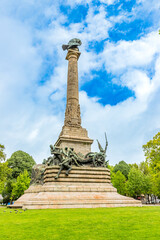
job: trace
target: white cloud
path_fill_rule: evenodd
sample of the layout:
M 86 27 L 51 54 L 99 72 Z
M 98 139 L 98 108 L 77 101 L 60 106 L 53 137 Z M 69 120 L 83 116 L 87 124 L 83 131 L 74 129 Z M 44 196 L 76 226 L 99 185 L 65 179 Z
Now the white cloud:
M 90 138 L 97 139 L 97 137 L 104 146 L 105 142 L 104 137 L 104 132 L 107 132 L 108 139 L 109 143 L 107 155 L 109 160 L 110 160 L 110 164 L 114 164 L 119 161 L 123 160 L 129 163 L 139 162 L 144 160 L 144 155 L 142 149 L 142 145 L 146 143 L 150 139 L 151 139 L 158 129 L 160 129 L 160 124 L 158 120 L 160 116 L 160 108 L 157 101 L 159 97 L 158 93 L 153 93 L 152 99 L 149 103 L 143 102 L 139 100 L 131 98 L 127 100 L 112 107 L 108 105 L 102 106 L 94 99 L 87 97 L 86 93 L 81 92 L 80 96 L 81 106 L 83 114 L 83 124 L 88 130 Z M 98 150 L 96 142 L 94 140 L 93 150 Z
M 114 4 L 117 0 L 100 0 L 100 2 L 105 4 L 110 5 Z
M 1 121 L 0 130 L 1 142 L 5 144 L 8 157 L 15 151 L 20 149 L 25 151 L 32 155 L 37 162 L 41 162 L 43 158 L 49 156 L 49 144 L 54 143 L 57 139 L 63 125 L 64 111 L 65 106 L 64 99 L 66 92 L 67 68 L 67 61 L 64 60 L 66 53 L 62 51 L 61 45 L 67 42 L 74 37 L 82 39 L 83 44 L 80 49 L 82 54 L 79 60 L 79 71 L 80 85 L 84 81 L 92 80 L 91 70 L 100 70 L 104 63 L 107 71 L 119 76 L 119 84 L 126 86 L 135 92 L 136 98 L 130 98 L 125 101 L 114 106 L 107 105 L 103 106 L 99 103 L 97 98 L 89 98 L 85 92 L 81 92 L 80 96 L 83 126 L 87 128 L 90 137 L 94 139 L 98 138 L 104 145 L 104 132 L 107 132 L 109 142 L 108 155 L 111 163 L 115 163 L 121 160 L 132 162 L 141 161 L 143 157 L 141 146 L 154 135 L 160 127 L 159 119 L 160 115 L 159 102 L 160 72 L 160 60 L 159 56 L 160 48 L 158 32 L 153 32 L 136 41 L 121 41 L 116 44 L 110 43 L 106 44 L 103 52 L 98 54 L 93 50 L 88 49 L 89 42 L 99 42 L 107 38 L 109 29 L 113 27 L 116 22 L 122 21 L 126 18 L 125 14 L 120 16 L 107 18 L 105 8 L 101 6 L 97 10 L 91 3 L 91 1 L 67 1 L 72 7 L 76 4 L 84 4 L 89 3 L 89 10 L 86 19 L 80 23 L 73 23 L 66 27 L 62 24 L 67 21 L 67 16 L 60 13 L 58 1 L 54 1 L 54 4 L 50 4 L 49 1 L 12 1 L 2 0 L 0 4 L 0 31 L 1 35 L 0 44 L 0 88 L 1 94 L 0 109 L 1 107 L 0 116 Z M 54 69 L 47 81 L 39 85 L 43 72 L 45 68 L 44 64 L 49 64 Z M 151 64 L 154 71 L 152 78 L 149 75 L 147 71 Z M 100 1 L 112 5 L 112 0 L 105 1 Z M 97 151 L 97 146 L 95 142 L 92 149 Z M 43 21 L 48 23 L 43 27 Z M 96 9 L 98 13 L 93 12 Z
M 94 12 L 94 8 L 90 8 L 88 14 L 86 18 L 86 23 L 89 25 L 84 30 L 87 35 L 87 39 L 91 41 L 91 40 L 98 41 L 108 38 L 108 30 L 112 27 L 112 23 L 106 18 L 106 12 L 103 6 L 99 7 L 98 12 L 96 15 Z
M 137 70 L 131 70 L 127 72 L 122 76 L 121 81 L 122 85 L 127 86 L 127 87 L 135 92 L 136 98 L 143 100 L 141 101 L 146 101 L 146 98 L 152 93 L 153 89 L 153 85 L 151 81 L 148 76 L 144 72 Z
M 66 0 L 65 2 L 66 4 L 72 6 L 70 7 L 75 7 L 75 5 L 81 5 L 92 4 L 96 4 L 94 0 L 73 0 L 75 1 L 70 0 Z M 115 3 L 117 0 L 99 0 L 99 2 L 107 5 L 111 5 Z
M 107 71 L 115 73 L 119 71 L 125 70 L 130 67 L 144 67 L 151 63 L 155 54 L 160 52 L 160 48 L 158 30 L 156 31 L 158 32 L 153 32 L 144 37 L 143 36 L 140 40 L 128 41 L 119 41 L 119 42 L 115 44 L 111 43 L 108 42 L 105 47 L 105 49 L 102 56 L 104 59 L 105 66 Z

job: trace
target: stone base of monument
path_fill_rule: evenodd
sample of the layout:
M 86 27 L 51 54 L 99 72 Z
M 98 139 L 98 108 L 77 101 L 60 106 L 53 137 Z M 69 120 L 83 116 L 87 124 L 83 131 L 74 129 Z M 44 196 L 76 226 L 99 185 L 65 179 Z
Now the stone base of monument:
M 37 209 L 45 209 L 50 208 L 54 209 L 63 208 L 89 208 L 112 207 L 139 206 L 141 206 L 141 202 L 132 198 L 123 196 L 117 193 L 117 191 L 112 185 L 110 181 L 110 173 L 109 169 L 105 168 L 81 167 L 73 167 L 68 177 L 63 170 L 59 177 L 56 181 L 54 178 L 57 174 L 59 167 L 57 166 L 49 166 L 51 167 L 46 167 L 44 175 L 44 185 L 31 185 L 27 191 L 16 201 L 12 207 L 18 208 Z

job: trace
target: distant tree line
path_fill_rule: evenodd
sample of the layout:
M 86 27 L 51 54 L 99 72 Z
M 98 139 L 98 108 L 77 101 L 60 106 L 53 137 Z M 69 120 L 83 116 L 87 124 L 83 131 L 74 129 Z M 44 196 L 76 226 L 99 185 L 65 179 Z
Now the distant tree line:
M 109 166 L 109 167 L 111 171 L 111 180 L 114 187 L 117 188 L 118 193 L 128 196 L 132 197 L 137 198 L 143 195 L 148 196 L 148 202 L 151 198 L 153 202 L 157 200 L 156 199 L 158 196 L 160 199 L 160 132 L 159 132 L 146 144 L 142 146 L 146 158 L 147 159 L 139 164 L 133 163 L 135 164 L 128 164 L 124 161 L 120 161 L 119 163 L 114 166 Z

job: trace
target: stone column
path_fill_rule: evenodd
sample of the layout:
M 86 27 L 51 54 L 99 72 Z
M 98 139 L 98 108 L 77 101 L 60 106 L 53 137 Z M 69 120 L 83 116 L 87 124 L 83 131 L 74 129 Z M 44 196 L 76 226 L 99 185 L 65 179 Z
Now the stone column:
M 88 137 L 88 133 L 86 129 L 81 127 L 81 121 L 80 110 L 79 99 L 78 78 L 78 60 L 81 53 L 79 52 L 78 48 L 70 48 L 67 53 L 66 60 L 68 60 L 68 67 L 67 88 L 67 99 L 65 115 L 64 125 L 57 141 L 54 145 L 61 148 L 69 147 L 67 148 L 74 148 L 74 151 L 78 153 L 79 152 L 85 155 L 87 153 L 91 151 L 91 145 L 94 141 Z
M 71 126 L 80 127 L 81 125 L 80 107 L 79 102 L 79 97 L 78 78 L 78 69 L 77 62 L 79 58 L 80 54 L 80 53 L 78 50 L 78 48 L 70 49 L 69 48 L 66 58 L 67 61 L 68 59 L 68 69 L 67 88 L 67 101 L 66 105 L 65 118 L 64 125 L 67 126 Z

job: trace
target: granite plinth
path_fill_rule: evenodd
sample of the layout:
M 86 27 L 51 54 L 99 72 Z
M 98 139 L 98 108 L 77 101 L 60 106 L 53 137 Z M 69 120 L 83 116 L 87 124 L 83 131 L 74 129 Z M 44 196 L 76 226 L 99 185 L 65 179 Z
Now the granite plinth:
M 62 130 L 58 139 L 56 143 L 55 142 L 55 146 L 62 148 L 68 147 L 69 148 L 74 148 L 74 151 L 77 153 L 81 152 L 84 156 L 85 155 L 89 152 L 91 152 L 91 145 L 93 142 L 93 140 L 88 137 L 88 133 L 87 130 L 81 127 L 75 127 L 63 126 Z
M 110 181 L 110 173 L 109 169 L 105 168 L 78 167 L 73 168 L 68 176 L 65 175 L 65 170 L 56 181 L 54 178 L 56 175 L 59 168 L 58 166 L 52 166 L 46 168 L 44 175 L 44 185 L 31 185 L 20 198 L 16 201 L 12 207 L 18 207 L 30 209 L 63 208 L 88 208 L 111 207 L 139 206 L 141 206 L 141 202 L 132 198 L 123 196 L 117 193 L 117 191 L 112 185 Z

